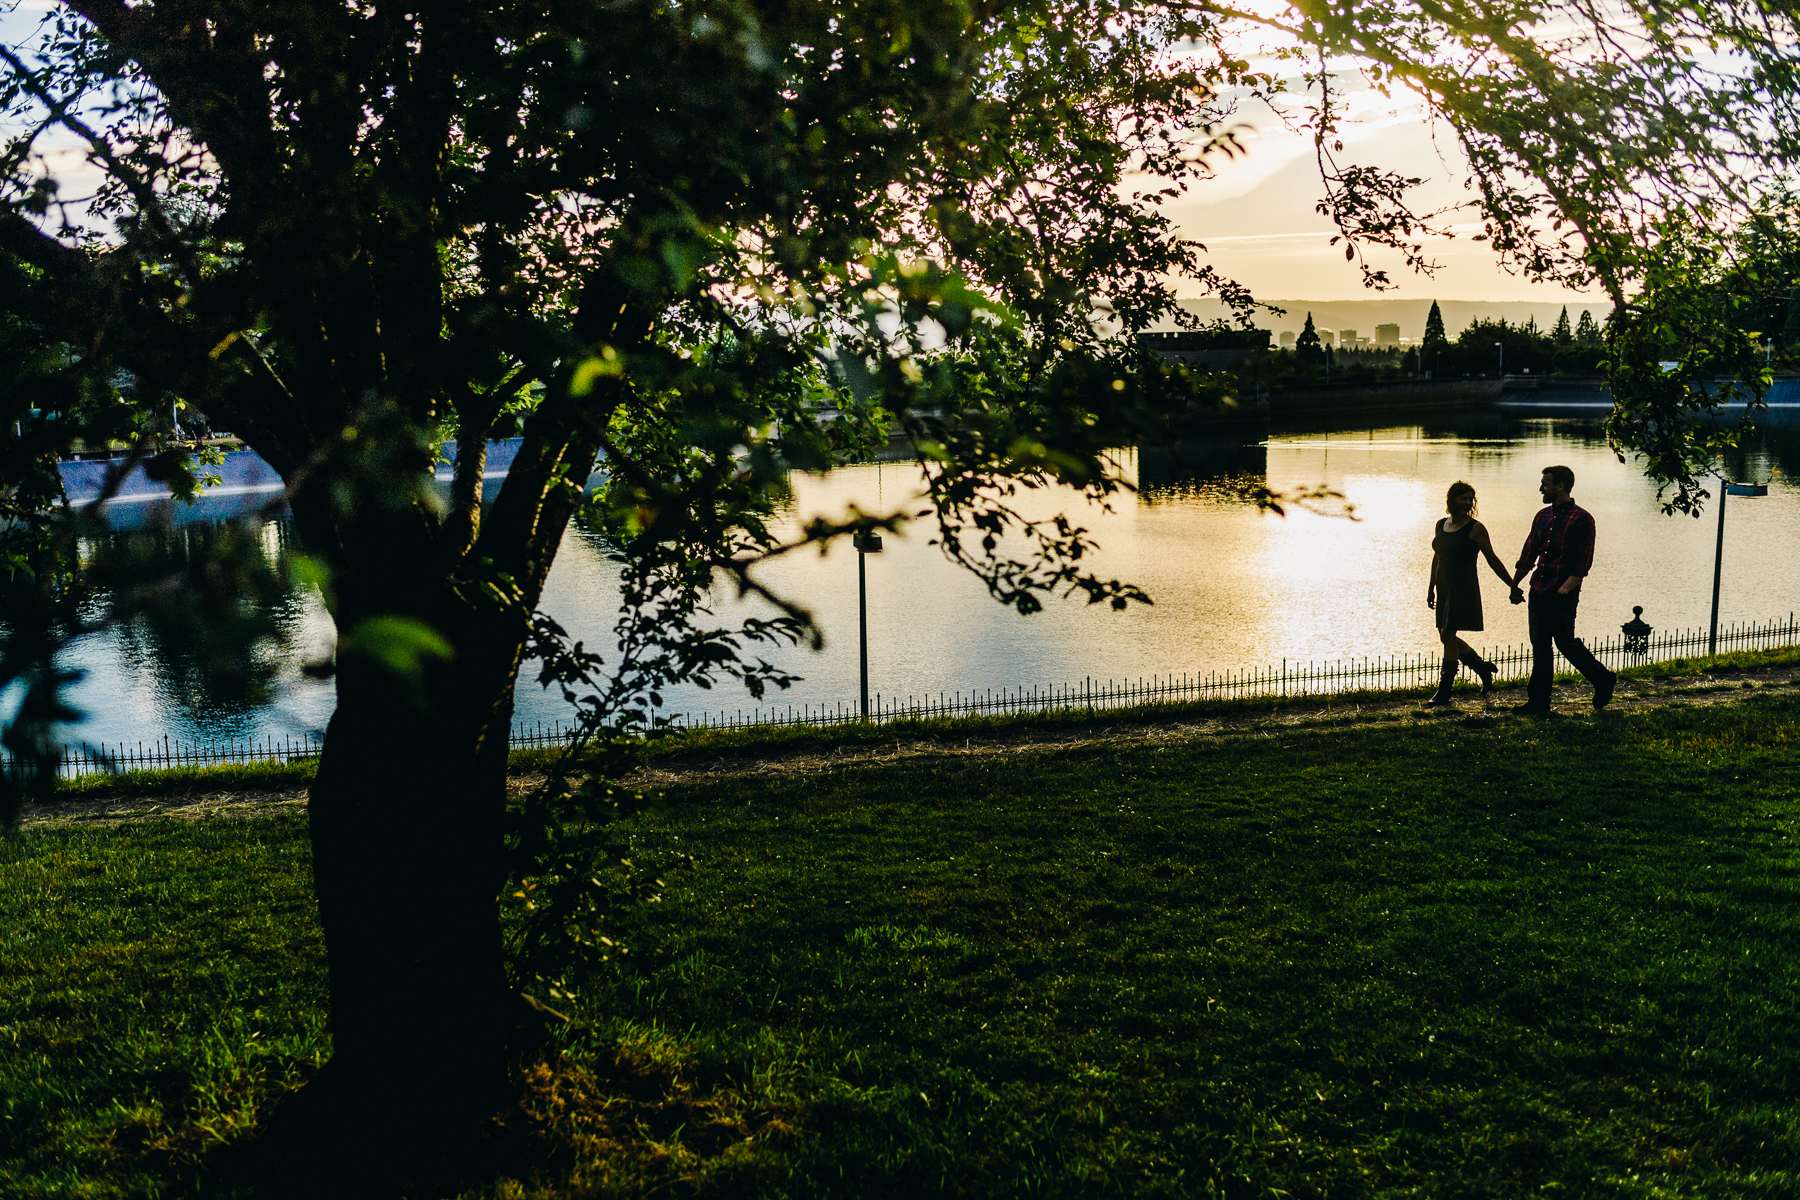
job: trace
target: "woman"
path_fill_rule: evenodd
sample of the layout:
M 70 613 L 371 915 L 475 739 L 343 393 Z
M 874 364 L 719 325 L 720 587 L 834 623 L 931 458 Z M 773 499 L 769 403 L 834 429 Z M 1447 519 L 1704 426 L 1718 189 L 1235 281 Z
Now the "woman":
M 1493 551 L 1487 529 L 1475 518 L 1476 501 L 1475 488 L 1460 480 L 1449 488 L 1446 498 L 1447 518 L 1438 520 L 1432 545 L 1434 552 L 1426 600 L 1428 608 L 1434 608 L 1443 652 L 1439 689 L 1425 702 L 1429 706 L 1450 706 L 1451 688 L 1460 664 L 1466 664 L 1481 679 L 1483 694 L 1489 693 L 1497 665 L 1481 659 L 1459 635 L 1459 631 L 1481 631 L 1485 627 L 1477 571 L 1477 554 L 1484 555 L 1496 574 L 1513 591 L 1512 577 Z

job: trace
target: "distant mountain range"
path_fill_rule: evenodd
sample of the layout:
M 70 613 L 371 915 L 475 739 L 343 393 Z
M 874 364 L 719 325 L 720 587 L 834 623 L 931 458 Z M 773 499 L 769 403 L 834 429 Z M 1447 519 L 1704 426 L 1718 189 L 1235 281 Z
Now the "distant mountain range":
M 1362 337 L 1373 337 L 1377 324 L 1398 323 L 1401 337 L 1416 340 L 1421 338 L 1432 300 L 1373 299 L 1346 301 L 1321 301 L 1280 299 L 1267 302 L 1287 311 L 1279 318 L 1262 312 L 1255 319 L 1255 327 L 1272 329 L 1278 338 L 1283 331 L 1301 332 L 1310 311 L 1317 329 L 1335 331 L 1353 329 Z M 1448 335 L 1453 339 L 1474 319 L 1505 319 L 1511 323 L 1523 323 L 1532 316 L 1546 332 L 1553 327 L 1563 306 L 1562 302 L 1445 300 L 1438 301 Z M 1181 305 L 1208 321 L 1229 315 L 1219 300 L 1183 300 Z M 1591 311 L 1596 321 L 1603 321 L 1613 306 L 1607 302 L 1569 303 L 1570 323 L 1577 324 L 1583 307 Z M 1158 328 L 1175 328 L 1172 323 Z

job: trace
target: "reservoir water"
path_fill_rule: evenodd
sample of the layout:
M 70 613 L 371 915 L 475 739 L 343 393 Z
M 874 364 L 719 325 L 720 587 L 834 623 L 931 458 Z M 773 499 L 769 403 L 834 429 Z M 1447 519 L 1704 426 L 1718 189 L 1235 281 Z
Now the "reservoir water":
M 1583 593 L 1578 631 L 1595 637 L 1616 630 L 1638 604 L 1658 629 L 1705 625 L 1709 612 L 1716 519 L 1663 516 L 1655 490 L 1635 463 L 1618 463 L 1592 419 L 1524 418 L 1487 411 L 1452 417 L 1378 417 L 1240 430 L 1171 449 L 1120 452 L 1121 466 L 1138 487 L 1101 509 L 1069 510 L 1100 542 L 1095 571 L 1142 585 L 1156 603 L 1116 612 L 1070 599 L 1026 619 L 990 600 L 980 582 L 943 560 L 924 521 L 867 558 L 871 689 L 889 697 L 1235 669 L 1288 660 L 1319 661 L 1430 650 L 1436 642 L 1424 598 L 1432 532 L 1450 482 L 1468 480 L 1502 561 L 1513 562 L 1540 501 L 1535 490 L 1542 467 L 1561 462 L 1576 472 L 1575 499 L 1596 516 L 1599 537 L 1593 573 Z M 72 697 L 86 717 L 68 736 L 94 743 L 258 737 L 321 731 L 332 709 L 332 685 L 306 677 L 299 668 L 329 651 L 331 627 L 316 594 L 296 589 L 271 601 L 270 612 L 286 636 L 258 650 L 275 679 L 267 694 L 250 702 L 210 673 L 197 646 L 146 621 L 91 636 L 70 650 L 68 664 L 85 672 Z M 1727 502 L 1721 621 L 1765 620 L 1800 608 L 1800 429 L 1772 427 L 1725 465 L 1736 479 L 1769 483 L 1768 497 Z M 762 571 L 770 585 L 812 608 L 827 637 L 822 653 L 793 647 L 765 654 L 804 679 L 778 701 L 827 706 L 853 702 L 858 692 L 856 554 L 847 546 L 785 558 Z M 589 533 L 571 529 L 549 580 L 542 606 L 576 638 L 606 646 L 618 604 L 615 568 Z M 899 507 L 917 493 L 918 473 L 909 463 L 875 463 L 796 478 L 781 524 L 789 532 L 813 515 Z M 167 572 L 202 550 L 211 526 L 196 519 L 108 535 L 131 541 L 144 579 Z M 1280 517 L 1243 500 L 1244 487 L 1264 484 L 1277 493 L 1323 485 L 1343 493 L 1355 513 L 1291 507 Z M 1486 629 L 1470 641 L 1493 648 L 1525 640 L 1525 609 L 1508 606 L 1502 585 L 1483 568 Z M 667 695 L 671 712 L 732 712 L 753 706 L 740 692 L 687 689 Z M 565 715 L 562 699 L 527 681 L 519 686 L 518 719 L 549 722 Z M 1077 502 L 1065 491 L 1028 496 L 1026 511 L 1045 516 Z M 263 527 L 264 553 L 277 558 L 290 543 L 283 521 Z M 741 611 L 722 590 L 718 610 L 723 619 Z

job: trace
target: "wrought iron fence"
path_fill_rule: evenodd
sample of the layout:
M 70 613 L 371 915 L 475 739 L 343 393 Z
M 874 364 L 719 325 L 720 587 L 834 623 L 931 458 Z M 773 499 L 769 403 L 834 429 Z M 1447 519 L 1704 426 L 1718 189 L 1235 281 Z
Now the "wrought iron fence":
M 1434 652 L 1332 661 L 1283 660 L 1280 664 L 1237 671 L 1142 677 L 1131 680 L 1085 679 L 1060 685 L 994 689 L 902 698 L 877 695 L 871 699 L 869 720 L 882 722 L 1025 712 L 1116 709 L 1148 705 L 1230 699 L 1317 696 L 1436 687 L 1442 657 Z M 682 724 L 689 729 L 737 729 L 755 726 L 834 725 L 861 721 L 858 706 L 841 701 L 835 704 L 740 709 L 734 712 L 688 714 Z M 1585 643 L 1598 659 L 1614 668 L 1707 654 L 1708 628 L 1653 632 L 1645 653 L 1630 653 L 1621 634 Z M 1800 645 L 1800 626 L 1792 612 L 1789 617 L 1719 628 L 1719 653 Z M 1533 661 L 1529 644 L 1480 652 L 1499 666 L 1498 680 L 1528 678 Z
M 1083 680 L 1060 685 L 975 690 L 924 697 L 873 697 L 869 720 L 879 722 L 1044 711 L 1100 711 L 1150 705 L 1227 699 L 1320 696 L 1434 687 L 1441 659 L 1435 654 L 1417 654 L 1321 662 L 1285 660 L 1278 665 L 1234 671 L 1142 677 L 1132 680 Z M 206 743 L 170 739 L 130 745 L 70 745 L 57 768 L 62 775 L 262 762 L 298 762 L 319 757 L 323 738 L 304 736 Z M 834 726 L 862 720 L 857 705 L 842 703 L 761 707 L 730 712 L 678 714 L 679 727 L 691 729 L 738 729 L 756 726 Z M 1710 631 L 1700 628 L 1655 632 L 1644 654 L 1629 653 L 1622 634 L 1586 644 L 1597 657 L 1612 668 L 1705 655 Z M 1721 628 L 1717 639 L 1720 653 L 1800 645 L 1800 626 L 1792 612 L 1787 618 Z M 512 749 L 553 747 L 566 744 L 576 733 L 572 724 L 553 720 L 514 727 L 508 743 Z M 1499 679 L 1520 680 L 1529 674 L 1532 658 L 1528 644 L 1480 652 L 1500 667 Z M 12 769 L 12 762 L 0 759 L 0 770 Z
M 559 747 L 568 743 L 577 734 L 577 726 L 558 720 L 549 722 L 536 722 L 529 725 L 521 724 L 514 728 L 509 739 L 509 748 L 513 750 Z
M 317 758 L 322 748 L 322 736 L 307 735 L 201 742 L 165 737 L 159 740 L 129 744 L 97 745 L 84 742 L 65 746 L 57 772 L 65 777 L 97 773 L 273 762 L 299 762 Z M 0 761 L 0 769 L 16 769 L 16 764 L 10 760 Z

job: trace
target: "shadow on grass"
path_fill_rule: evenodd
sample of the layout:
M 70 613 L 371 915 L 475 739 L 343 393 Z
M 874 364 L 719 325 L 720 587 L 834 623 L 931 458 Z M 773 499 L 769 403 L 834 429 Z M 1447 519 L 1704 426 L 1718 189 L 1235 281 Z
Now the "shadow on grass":
M 598 1195 L 834 1196 L 1009 1195 L 1488 1197 L 1557 1189 L 1582 1196 L 1787 1196 L 1799 1191 L 1800 858 L 1800 698 L 1781 695 L 1730 706 L 1605 714 L 1593 720 L 1472 719 L 1396 727 L 852 767 L 815 776 L 720 779 L 678 787 L 624 828 L 639 863 L 687 861 L 659 904 L 618 915 L 608 934 L 634 952 L 585 985 L 573 1025 L 553 1027 L 520 1076 L 521 1109 L 495 1126 L 491 1179 L 465 1194 L 511 1200 Z M 0 1032 L 18 1039 L 0 1063 L 0 1089 L 14 1106 L 0 1170 L 29 1196 L 181 1194 L 174 1155 L 192 1153 L 212 1110 L 249 1113 L 221 1142 L 247 1137 L 290 1070 L 322 1060 L 322 964 L 305 892 L 304 819 L 284 818 L 32 831 L 7 852 Z M 173 1084 L 239 1059 L 204 1106 Z

